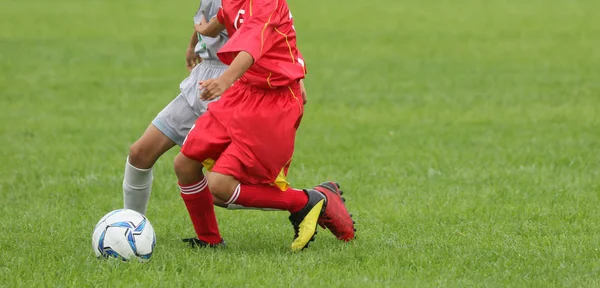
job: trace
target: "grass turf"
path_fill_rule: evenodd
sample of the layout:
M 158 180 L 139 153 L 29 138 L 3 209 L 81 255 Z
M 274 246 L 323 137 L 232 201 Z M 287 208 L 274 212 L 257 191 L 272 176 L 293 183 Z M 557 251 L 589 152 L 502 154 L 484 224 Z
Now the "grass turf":
M 299 287 L 486 286 L 600 286 L 599 218 L 600 78 L 600 2 L 590 0 L 390 1 L 290 1 L 301 48 L 309 66 L 307 84 L 309 99 L 290 176 L 296 187 L 311 186 L 327 178 L 341 182 L 358 224 L 358 240 L 345 246 L 324 230 L 310 249 L 298 255 L 287 251 L 293 233 L 284 213 L 217 210 L 228 249 L 189 251 L 179 240 L 194 234 L 176 187 L 171 162 L 176 151 L 171 151 L 155 165 L 155 182 L 148 215 L 158 234 L 157 250 L 150 264 L 118 263 L 95 260 L 90 245 L 90 234 L 97 220 L 108 211 L 122 206 L 120 186 L 128 145 L 138 137 L 155 114 L 178 93 L 178 84 L 185 76 L 184 51 L 192 29 L 191 18 L 198 4 L 193 1 L 13 1 L 1 0 L 0 23 L 0 286 L 216 286 L 225 287 L 288 286 Z

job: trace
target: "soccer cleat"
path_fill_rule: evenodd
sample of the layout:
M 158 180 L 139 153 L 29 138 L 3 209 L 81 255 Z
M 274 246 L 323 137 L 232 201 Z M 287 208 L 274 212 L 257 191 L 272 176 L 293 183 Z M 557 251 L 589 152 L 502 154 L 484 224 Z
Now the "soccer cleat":
M 327 201 L 324 195 L 317 191 L 310 189 L 305 189 L 304 191 L 308 197 L 308 202 L 304 208 L 297 212 L 290 215 L 289 219 L 293 226 L 295 231 L 294 239 L 291 245 L 292 251 L 300 251 L 308 247 L 310 242 L 314 241 L 314 237 L 317 233 L 317 222 L 320 216 L 324 213 Z
M 214 244 L 210 244 L 197 238 L 184 238 L 186 239 L 182 239 L 182 241 L 188 244 L 190 248 L 207 248 L 207 247 L 211 248 L 215 248 L 226 247 L 226 243 L 223 239 L 218 243 Z
M 325 211 L 318 221 L 318 223 L 321 227 L 329 229 L 338 239 L 347 242 L 355 239 L 355 232 L 356 230 L 354 226 L 355 223 L 352 218 L 352 214 L 349 213 L 344 204 L 345 200 L 342 196 L 343 192 L 339 190 L 340 186 L 334 182 L 324 182 L 313 189 L 316 190 L 324 194 L 327 199 L 327 205 Z

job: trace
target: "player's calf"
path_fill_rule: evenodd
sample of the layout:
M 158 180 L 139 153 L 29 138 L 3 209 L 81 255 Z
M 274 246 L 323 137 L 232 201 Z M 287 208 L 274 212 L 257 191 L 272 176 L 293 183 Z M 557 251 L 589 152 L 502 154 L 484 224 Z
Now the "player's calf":
M 230 197 L 225 204 L 237 204 L 246 207 L 267 208 L 271 209 L 286 210 L 290 212 L 290 220 L 295 230 L 294 240 L 291 246 L 293 251 L 299 251 L 307 247 L 316 234 L 317 222 L 321 216 L 326 206 L 326 198 L 322 193 L 312 189 L 306 190 L 300 190 L 289 188 L 283 191 L 274 186 L 266 185 L 256 185 L 240 184 L 233 188 L 234 182 L 227 180 L 229 176 L 224 177 L 213 175 L 217 173 L 212 172 L 209 180 L 209 184 L 218 197 Z M 219 192 L 219 189 L 230 189 L 227 194 Z M 216 186 L 214 182 L 219 183 Z

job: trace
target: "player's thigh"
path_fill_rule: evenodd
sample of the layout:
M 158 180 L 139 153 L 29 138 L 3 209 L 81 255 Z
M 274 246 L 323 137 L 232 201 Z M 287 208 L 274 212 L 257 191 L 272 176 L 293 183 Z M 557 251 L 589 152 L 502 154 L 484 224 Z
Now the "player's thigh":
M 203 163 L 205 167 L 210 171 L 215 162 L 226 148 L 230 145 L 231 139 L 226 129 L 212 114 L 210 110 L 209 110 L 196 120 L 184 141 L 181 151 L 182 154 L 189 158 Z
M 194 124 L 200 114 L 196 110 L 195 108 L 191 106 L 183 94 L 180 94 L 167 105 L 156 117 L 152 122 L 155 127 L 167 137 L 178 145 L 181 146 L 190 129 Z

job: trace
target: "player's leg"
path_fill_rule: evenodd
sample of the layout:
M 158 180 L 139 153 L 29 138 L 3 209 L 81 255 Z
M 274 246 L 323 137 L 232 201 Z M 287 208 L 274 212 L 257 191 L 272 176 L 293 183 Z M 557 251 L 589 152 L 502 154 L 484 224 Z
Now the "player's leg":
M 152 181 L 153 181 L 152 168 L 158 158 L 175 145 L 175 142 L 168 137 L 155 126 L 151 124 L 142 135 L 130 148 L 125 167 L 123 183 L 123 189 L 124 207 L 145 214 L 147 209 L 148 201 L 151 193 Z
M 291 250 L 297 251 L 306 247 L 316 233 L 317 221 L 325 207 L 326 201 L 324 194 L 311 189 L 305 190 L 290 189 L 285 179 L 294 148 L 295 135 L 304 109 L 298 99 L 286 88 L 274 90 L 264 90 L 237 83 L 228 92 L 236 95 L 238 110 L 234 112 L 227 129 L 233 143 L 221 154 L 209 176 L 209 186 L 213 195 L 229 204 L 236 204 L 248 207 L 268 208 L 286 210 L 291 213 L 290 219 L 296 231 Z
M 207 247 L 205 246 L 215 247 L 223 244 L 222 238 L 219 232 L 217 220 L 214 211 L 214 207 L 213 196 L 209 190 L 206 179 L 202 172 L 203 166 L 206 165 L 209 169 L 214 162 L 210 159 L 217 159 L 230 142 L 229 138 L 224 128 L 221 124 L 214 120 L 209 110 L 195 122 L 194 126 L 190 131 L 185 141 L 181 151 L 176 157 L 174 161 L 174 167 L 181 193 L 196 233 L 197 238 L 183 239 L 192 246 Z M 199 161 L 193 159 L 203 159 L 204 163 Z
M 200 114 L 190 103 L 187 98 L 191 98 L 182 93 L 172 100 L 155 118 L 152 123 L 139 140 L 132 145 L 125 169 L 125 173 L 123 183 L 123 190 L 124 204 L 125 208 L 135 210 L 145 215 L 151 191 L 152 183 L 152 168 L 158 158 L 175 145 L 182 145 L 183 142 L 188 132 Z M 196 72 L 192 71 L 189 78 L 193 76 Z M 185 79 L 183 83 L 189 80 Z
M 298 191 L 288 187 L 284 192 L 271 186 L 260 186 L 248 187 L 243 185 L 237 186 L 238 182 L 234 179 L 221 179 L 224 178 L 233 178 L 230 176 L 223 177 L 217 173 L 212 173 L 214 177 L 209 176 L 209 183 L 213 183 L 212 191 L 216 194 L 222 192 L 219 197 L 215 196 L 215 200 L 221 198 L 229 200 L 218 200 L 225 203 L 229 207 L 243 203 L 252 207 L 264 207 L 253 209 L 266 210 L 264 209 L 294 211 L 297 209 L 292 206 L 295 202 L 297 194 L 293 192 Z M 318 185 L 311 190 L 317 191 L 324 195 L 327 201 L 324 213 L 318 218 L 318 224 L 329 230 L 340 240 L 348 242 L 354 240 L 356 230 L 352 216 L 348 211 L 344 204 L 345 200 L 342 196 L 342 192 L 338 183 L 328 181 Z M 235 194 L 240 192 L 242 188 L 245 192 L 255 192 L 260 189 L 261 193 L 246 200 L 242 198 L 241 200 L 236 199 Z M 233 197 L 229 195 L 228 191 L 234 191 Z M 225 185 L 223 187 L 214 187 L 218 185 Z M 257 196 L 264 196 L 264 199 Z M 247 193 L 243 195 L 248 197 Z
M 184 201 L 194 228 L 197 237 L 183 239 L 184 242 L 188 242 L 193 247 L 215 247 L 224 243 L 218 228 L 218 224 L 214 210 L 213 195 L 211 194 L 207 185 L 207 180 L 202 173 L 202 163 L 187 158 L 183 154 L 179 153 L 176 157 L 174 163 L 176 174 L 179 180 L 178 184 L 180 189 L 181 196 Z
M 299 251 L 308 247 L 309 243 L 314 240 L 314 236 L 316 235 L 317 221 L 324 211 L 326 204 L 326 199 L 323 194 L 315 190 L 297 190 L 292 188 L 288 188 L 283 191 L 276 187 L 266 184 L 260 184 L 256 185 L 240 183 L 235 176 L 227 175 L 212 171 L 208 177 L 210 189 L 216 197 L 222 200 L 227 199 L 226 204 L 230 204 L 234 203 L 248 207 L 253 207 L 280 210 L 286 210 L 290 212 L 289 219 L 294 227 L 295 231 L 295 235 L 291 247 L 292 251 Z

